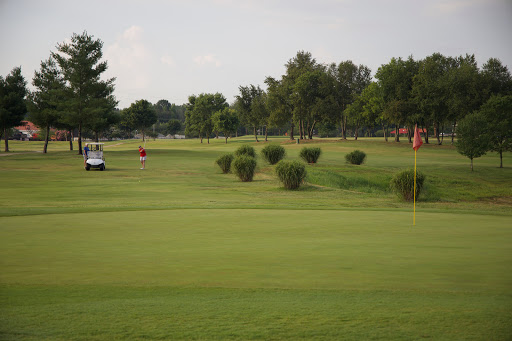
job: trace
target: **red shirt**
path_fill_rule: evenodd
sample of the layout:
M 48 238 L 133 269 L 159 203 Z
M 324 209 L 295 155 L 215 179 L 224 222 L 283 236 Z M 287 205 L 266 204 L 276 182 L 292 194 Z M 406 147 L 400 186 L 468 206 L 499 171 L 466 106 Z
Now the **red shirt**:
M 142 157 L 146 156 L 146 153 L 144 148 L 140 148 L 139 150 L 140 154 L 140 157 Z

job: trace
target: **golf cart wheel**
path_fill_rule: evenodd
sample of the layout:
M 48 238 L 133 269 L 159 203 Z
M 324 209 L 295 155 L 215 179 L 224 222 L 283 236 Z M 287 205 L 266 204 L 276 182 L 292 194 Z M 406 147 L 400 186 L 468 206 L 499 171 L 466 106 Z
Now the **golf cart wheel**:
M 86 171 L 89 171 L 91 167 L 89 166 L 91 165 L 86 165 L 86 168 L 85 166 Z
M 102 163 L 99 167 L 100 171 L 103 171 L 105 169 L 105 165 L 103 164 Z

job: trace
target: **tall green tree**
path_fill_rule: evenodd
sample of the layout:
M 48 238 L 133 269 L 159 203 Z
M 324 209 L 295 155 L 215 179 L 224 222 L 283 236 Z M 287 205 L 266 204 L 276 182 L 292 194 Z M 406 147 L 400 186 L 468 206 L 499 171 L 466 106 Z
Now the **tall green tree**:
M 479 111 L 485 118 L 487 122 L 490 136 L 490 150 L 498 153 L 500 157 L 500 168 L 503 168 L 503 152 L 508 151 L 512 151 L 512 95 L 503 96 L 499 95 L 495 95 L 488 100 L 484 105 L 482 105 Z
M 45 132 L 45 141 L 43 149 L 43 153 L 47 153 L 48 144 L 50 132 L 50 127 L 57 127 L 62 111 L 61 104 L 65 99 L 65 82 L 54 59 L 50 56 L 47 60 L 41 62 L 39 71 L 35 71 L 32 83 L 36 90 L 29 94 L 28 108 L 30 121 L 39 126 L 44 128 Z
M 242 124 L 252 126 L 256 142 L 258 142 L 257 131 L 258 127 L 264 122 L 268 112 L 265 103 L 265 92 L 258 86 L 251 85 L 247 86 L 240 86 L 239 88 L 240 94 L 236 96 L 236 106 L 240 116 Z
M 142 133 L 142 138 L 145 142 L 145 135 L 146 129 L 150 127 L 157 122 L 157 116 L 155 111 L 151 103 L 147 100 L 141 99 L 131 104 L 130 107 L 124 110 L 124 117 L 123 119 L 129 127 L 134 130 L 136 129 Z
M 482 72 L 484 92 L 485 100 L 495 95 L 508 95 L 512 94 L 512 77 L 510 72 L 507 66 L 502 64 L 500 60 L 496 58 L 491 58 L 482 66 Z
M 212 117 L 212 121 L 214 126 L 214 129 L 223 133 L 225 137 L 226 145 L 228 139 L 231 135 L 237 131 L 239 124 L 239 120 L 234 109 L 226 107 L 214 113 Z
M 209 139 L 214 129 L 212 118 L 212 114 L 229 106 L 225 98 L 222 94 L 218 93 L 213 94 L 209 93 L 204 93 L 197 96 L 193 95 L 189 97 L 189 103 L 187 104 L 186 119 L 185 123 L 186 125 L 186 134 L 198 134 L 200 138 L 200 142 L 202 143 L 204 137 L 207 137 L 209 145 Z
M 389 121 L 395 123 L 396 128 L 395 141 L 400 142 L 398 130 L 404 123 L 410 126 L 414 123 L 411 117 L 415 110 L 415 106 L 413 102 L 412 93 L 413 79 L 418 70 L 418 63 L 411 56 L 407 60 L 392 58 L 390 62 L 381 66 L 378 70 L 375 76 L 377 79 L 382 90 L 384 102 L 384 118 Z
M 414 76 L 412 92 L 418 109 L 419 114 L 417 123 L 427 129 L 426 140 L 428 144 L 428 127 L 433 124 L 435 136 L 438 144 L 442 143 L 440 136 L 440 131 L 443 123 L 447 121 L 449 117 L 449 95 L 450 91 L 447 80 L 447 76 L 454 63 L 453 58 L 448 58 L 439 53 L 435 53 L 419 62 L 419 66 L 418 73 Z
M 285 66 L 286 68 L 286 73 L 282 78 L 283 90 L 288 91 L 289 100 L 289 104 L 291 108 L 290 115 L 292 127 L 298 126 L 300 138 L 302 139 L 307 135 L 305 127 L 304 128 L 306 118 L 303 109 L 304 105 L 307 101 L 306 99 L 300 100 L 300 96 L 297 96 L 297 91 L 300 87 L 304 91 L 304 82 L 307 78 L 311 79 L 311 75 L 316 71 L 322 70 L 325 68 L 314 59 L 310 52 L 299 51 L 294 58 L 290 59 Z M 303 84 L 301 85 L 295 84 L 300 80 Z M 301 108 L 297 108 L 298 104 Z
M 334 96 L 340 115 L 340 123 L 342 134 L 342 138 L 346 140 L 348 118 L 346 115 L 345 110 L 362 92 L 371 82 L 371 70 L 367 67 L 363 65 L 356 66 L 352 61 L 348 60 L 339 63 L 338 65 L 334 64 L 331 64 L 328 69 L 329 74 L 334 78 Z
M 483 103 L 484 98 L 482 77 L 477 66 L 477 63 L 474 55 L 467 55 L 455 58 L 455 66 L 450 69 L 447 76 L 449 95 L 448 99 L 449 111 L 449 118 L 453 125 L 452 134 L 452 144 L 454 143 L 455 127 L 457 126 L 457 122 L 468 114 L 477 110 Z
M 5 152 L 9 152 L 8 137 L 10 129 L 21 124 L 21 122 L 27 112 L 27 108 L 25 98 L 27 94 L 26 82 L 21 73 L 21 67 L 16 67 L 4 78 L 0 75 L 0 135 L 0 139 L 3 135 L 5 142 Z
M 291 99 L 294 107 L 293 111 L 296 122 L 300 122 L 301 139 L 307 137 L 312 138 L 314 128 L 317 123 L 322 120 L 321 113 L 317 110 L 317 105 L 324 99 L 325 95 L 322 91 L 323 89 L 322 84 L 324 73 L 320 68 L 312 71 L 307 71 L 300 75 L 296 80 L 293 89 L 293 93 Z
M 268 77 L 264 80 L 267 86 L 267 105 L 269 113 L 268 121 L 268 125 L 274 127 L 280 127 L 289 123 L 291 124 L 290 139 L 293 140 L 294 138 L 293 109 L 291 101 L 291 94 L 292 92 L 288 82 L 283 78 L 279 80 L 272 77 Z
M 67 85 L 66 111 L 69 113 L 63 119 L 68 123 L 74 126 L 78 129 L 78 134 L 79 154 L 82 154 L 82 130 L 89 124 L 93 123 L 97 119 L 101 120 L 102 114 L 112 109 L 112 96 L 114 89 L 114 85 L 115 77 L 104 81 L 100 79 L 101 75 L 107 70 L 107 61 L 101 62 L 103 42 L 99 39 L 94 39 L 85 31 L 79 35 L 75 33 L 72 35 L 70 43 L 65 43 L 57 44 L 57 52 L 52 52 L 52 56 L 57 62 L 61 70 Z
M 180 131 L 182 129 L 182 125 L 180 121 L 175 119 L 171 119 L 166 123 L 165 132 L 167 134 L 174 135 Z
M 384 133 L 385 140 L 387 141 L 387 135 L 388 123 L 383 117 L 384 106 L 384 102 L 382 94 L 382 90 L 377 82 L 372 82 L 369 86 L 364 89 L 361 96 L 363 103 L 363 108 L 362 112 L 363 120 L 368 125 L 373 128 L 374 125 L 379 124 L 381 125 Z
M 482 113 L 475 112 L 467 115 L 459 121 L 457 128 L 457 141 L 455 145 L 459 153 L 467 157 L 471 160 L 471 171 L 473 171 L 473 159 L 484 155 L 491 149 L 491 141 L 488 122 L 486 118 Z

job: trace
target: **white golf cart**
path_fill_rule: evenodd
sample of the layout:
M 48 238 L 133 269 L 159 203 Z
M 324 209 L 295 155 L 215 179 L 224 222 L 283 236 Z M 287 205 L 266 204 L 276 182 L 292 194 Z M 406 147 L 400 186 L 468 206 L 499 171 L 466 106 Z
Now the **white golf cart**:
M 103 154 L 103 143 L 86 143 L 89 148 L 88 157 L 86 161 L 86 165 L 85 169 L 88 171 L 92 168 L 97 168 L 101 171 L 105 170 L 106 168 L 105 160 Z

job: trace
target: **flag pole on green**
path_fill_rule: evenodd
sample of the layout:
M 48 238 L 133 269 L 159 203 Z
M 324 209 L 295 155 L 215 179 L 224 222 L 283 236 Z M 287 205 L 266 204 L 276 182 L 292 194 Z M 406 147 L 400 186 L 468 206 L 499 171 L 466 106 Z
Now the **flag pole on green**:
M 416 158 L 417 150 L 422 146 L 423 142 L 421 138 L 419 129 L 418 129 L 417 125 L 415 126 L 414 135 L 413 148 L 415 152 L 414 173 L 414 189 L 413 193 L 414 203 L 413 224 L 413 226 L 415 226 L 415 222 L 416 202 Z

